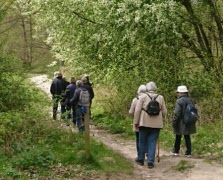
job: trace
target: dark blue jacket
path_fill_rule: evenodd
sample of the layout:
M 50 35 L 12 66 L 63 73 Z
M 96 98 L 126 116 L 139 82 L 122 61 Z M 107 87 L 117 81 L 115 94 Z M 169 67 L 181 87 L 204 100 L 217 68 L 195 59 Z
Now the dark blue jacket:
M 70 84 L 66 87 L 65 98 L 65 104 L 69 106 L 70 106 L 70 99 L 72 99 L 76 89 L 76 85 L 72 83 Z
M 70 100 L 70 98 L 71 100 L 74 94 L 76 89 L 76 85 L 72 83 L 70 84 L 66 87 L 66 89 L 65 98 Z

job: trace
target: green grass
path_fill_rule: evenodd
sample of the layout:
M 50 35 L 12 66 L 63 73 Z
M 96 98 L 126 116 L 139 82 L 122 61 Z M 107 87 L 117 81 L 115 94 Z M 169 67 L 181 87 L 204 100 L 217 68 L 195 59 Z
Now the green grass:
M 50 132 L 48 129 L 47 136 L 44 135 L 33 138 L 31 143 L 28 139 L 25 145 L 23 142 L 17 142 L 16 145 L 12 145 L 11 148 L 12 152 L 11 156 L 7 156 L 4 151 L 0 151 L 0 178 L 16 178 L 29 179 L 27 174 L 34 172 L 40 176 L 49 176 L 56 167 L 60 164 L 61 168 L 65 168 L 68 166 L 75 166 L 75 172 L 69 173 L 69 177 L 75 176 L 80 173 L 88 173 L 92 171 L 115 172 L 130 173 L 133 166 L 128 161 L 121 157 L 117 154 L 107 149 L 103 144 L 96 142 L 91 138 L 90 154 L 90 158 L 86 158 L 85 151 L 84 134 L 76 133 L 72 133 L 60 130 L 54 130 Z M 26 146 L 21 148 L 18 147 L 24 145 Z M 106 160 L 106 158 L 111 159 L 110 161 Z
M 211 123 L 204 125 L 201 126 L 197 125 L 197 133 L 191 135 L 192 149 L 192 155 L 200 157 L 204 157 L 209 156 L 207 157 L 212 158 L 223 157 L 222 153 L 223 151 L 223 138 L 222 140 L 223 134 L 222 130 L 223 126 L 223 121 L 221 120 L 215 123 Z M 160 137 L 163 149 L 164 148 L 170 150 L 173 146 L 175 136 L 170 125 L 166 124 L 164 128 L 161 132 L 161 136 Z M 182 143 L 181 141 L 182 147 L 182 153 L 184 153 L 185 147 L 185 142 L 183 136 L 182 139 Z
M 12 121 L 10 121 L 10 118 L 14 117 L 13 112 L 8 112 L 8 116 L 4 116 L 5 121 L 0 127 L 1 138 L 0 139 L 0 179 L 21 179 L 25 180 L 31 179 L 32 176 L 38 179 L 57 176 L 59 179 L 70 178 L 78 176 L 81 174 L 85 175 L 103 172 L 112 173 L 118 173 L 131 174 L 133 169 L 132 163 L 131 163 L 119 155 L 108 149 L 102 144 L 92 139 L 90 141 L 90 157 L 87 159 L 85 152 L 85 141 L 84 134 L 72 132 L 69 132 L 61 127 L 61 122 L 57 121 L 52 121 L 49 116 L 49 107 L 50 103 L 48 98 L 45 97 L 45 94 L 37 90 L 30 90 L 29 92 L 35 92 L 32 98 L 33 102 L 29 102 L 29 107 L 22 112 L 18 112 L 17 118 Z M 0 114 L 0 116 L 5 114 Z M 5 123 L 10 122 L 10 124 Z

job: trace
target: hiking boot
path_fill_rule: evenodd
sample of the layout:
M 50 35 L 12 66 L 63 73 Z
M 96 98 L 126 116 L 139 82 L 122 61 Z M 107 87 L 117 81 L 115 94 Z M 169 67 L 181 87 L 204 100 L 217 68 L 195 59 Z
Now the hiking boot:
M 152 169 L 154 166 L 154 164 L 152 163 L 148 163 L 148 168 Z
M 135 162 L 139 165 L 143 166 L 144 165 L 144 161 L 143 160 L 135 159 Z
M 173 152 L 175 151 L 170 151 L 170 154 L 173 156 L 179 156 L 179 153 Z

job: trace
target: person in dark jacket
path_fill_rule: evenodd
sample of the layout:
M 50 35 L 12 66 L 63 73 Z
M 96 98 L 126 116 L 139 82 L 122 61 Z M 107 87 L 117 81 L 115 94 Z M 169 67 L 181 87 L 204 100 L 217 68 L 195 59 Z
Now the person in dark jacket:
M 71 105 L 74 106 L 76 115 L 76 125 L 79 131 L 80 132 L 84 131 L 84 116 L 82 110 L 82 105 L 79 104 L 79 101 L 81 90 L 88 90 L 83 87 L 83 82 L 81 80 L 77 80 L 76 83 L 76 89 L 74 94 L 71 100 L 70 101 Z
M 60 72 L 58 72 L 57 77 L 53 79 L 50 87 L 50 91 L 52 95 L 53 103 L 53 119 L 56 120 L 58 106 L 59 102 L 61 106 L 61 114 L 65 113 L 64 97 L 66 88 L 66 84 L 64 80 L 62 78 L 62 73 Z
M 87 83 L 86 84 L 90 85 L 93 89 L 93 85 L 94 85 L 91 81 L 90 83 L 90 78 L 88 74 L 84 74 L 82 77 L 82 78 L 86 78 L 87 79 Z
M 190 134 L 192 134 L 196 133 L 196 127 L 195 123 L 193 124 L 186 125 L 184 122 L 183 117 L 186 107 L 187 104 L 189 103 L 193 103 L 192 99 L 188 96 L 188 91 L 186 86 L 182 85 L 183 86 L 178 86 L 177 91 L 178 98 L 175 104 L 174 115 L 173 119 L 172 124 L 174 131 L 175 136 L 176 134 L 175 140 L 174 147 L 170 154 L 175 156 L 179 155 L 181 140 L 182 136 L 184 136 L 185 141 L 186 145 L 186 149 L 185 156 L 187 157 L 191 157 L 191 139 Z
M 90 97 L 90 98 L 91 103 L 94 97 L 94 92 L 92 87 L 89 83 L 86 77 L 84 77 L 81 79 L 83 83 L 82 87 L 83 87 L 89 91 Z
M 66 77 L 64 75 L 62 78 L 65 82 L 67 87 L 69 84 L 71 83 L 69 82 L 68 82 Z
M 66 88 L 65 97 L 65 101 L 66 109 L 69 113 L 68 112 L 68 117 L 66 118 L 71 119 L 72 116 L 73 123 L 76 125 L 76 119 L 75 106 L 73 106 L 70 104 L 70 100 L 72 99 L 76 89 L 76 81 L 75 77 L 71 77 L 70 79 L 70 83 L 69 84 Z

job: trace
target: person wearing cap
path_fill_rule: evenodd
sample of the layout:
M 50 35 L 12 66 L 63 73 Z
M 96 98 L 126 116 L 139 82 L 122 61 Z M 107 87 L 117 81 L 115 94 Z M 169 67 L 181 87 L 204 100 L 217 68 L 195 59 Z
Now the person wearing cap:
M 153 168 L 154 166 L 156 150 L 157 140 L 158 140 L 160 131 L 163 127 L 163 118 L 167 113 L 167 111 L 164 98 L 161 94 L 157 94 L 157 87 L 155 83 L 151 81 L 151 82 L 147 83 L 146 86 L 147 93 L 141 95 L 136 105 L 134 116 L 134 124 L 136 129 L 139 129 L 139 154 L 135 162 L 140 165 L 144 165 L 145 153 L 145 146 L 147 146 L 148 150 L 148 155 L 147 162 L 148 168 Z M 160 109 L 159 114 L 155 116 L 151 116 L 147 114 L 147 112 L 142 110 L 142 109 L 146 109 L 148 104 L 151 100 L 150 97 L 156 97 L 156 101 L 159 103 Z
M 62 115 L 65 111 L 65 106 L 63 102 L 64 100 L 64 96 L 66 88 L 66 83 L 62 78 L 62 74 L 63 73 L 59 72 L 57 73 L 57 77 L 53 79 L 50 87 L 50 93 L 52 94 L 53 104 L 53 119 L 56 120 L 57 114 L 58 105 L 60 102 L 61 108 L 61 113 Z
M 172 125 L 175 136 L 175 140 L 174 147 L 170 152 L 170 154 L 174 156 L 178 156 L 179 154 L 180 149 L 181 141 L 182 136 L 184 136 L 185 141 L 186 145 L 186 149 L 185 156 L 187 157 L 191 157 L 191 141 L 190 134 L 192 134 L 196 133 L 196 126 L 195 124 L 191 124 L 187 125 L 184 123 L 183 117 L 186 107 L 187 104 L 189 103 L 193 103 L 192 99 L 190 98 L 188 94 L 188 90 L 186 86 L 184 85 L 180 85 L 182 86 L 178 86 L 177 91 L 178 98 L 176 101 L 175 105 L 174 114 L 172 122 Z

